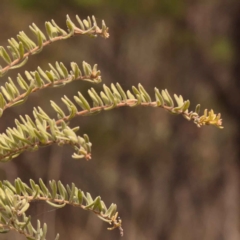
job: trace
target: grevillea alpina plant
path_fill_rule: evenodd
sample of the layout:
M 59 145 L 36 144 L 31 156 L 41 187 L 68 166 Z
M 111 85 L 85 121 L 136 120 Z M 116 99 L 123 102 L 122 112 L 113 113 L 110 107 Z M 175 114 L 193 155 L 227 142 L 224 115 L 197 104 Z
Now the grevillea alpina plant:
M 206 110 L 200 116 L 200 105 L 195 106 L 195 110 L 189 111 L 190 102 L 175 94 L 173 99 L 166 89 L 161 91 L 154 89 L 154 98 L 151 97 L 141 84 L 127 91 L 123 89 L 118 82 L 109 86 L 103 85 L 103 90 L 99 93 L 92 87 L 88 91 L 91 102 L 87 101 L 80 91 L 73 97 L 74 101 L 65 96 L 62 97 L 62 102 L 67 106 L 68 112 L 66 112 L 53 101 L 50 103 L 56 115 L 56 119 L 51 118 L 42 108 L 36 106 L 33 110 L 33 119 L 27 115 L 15 119 L 15 127 L 7 128 L 5 132 L 0 134 L 0 164 L 10 161 L 26 151 L 36 151 L 41 147 L 45 147 L 53 144 L 62 145 L 70 145 L 73 149 L 73 158 L 78 159 L 83 158 L 87 160 L 91 159 L 91 143 L 86 133 L 82 136 L 77 135 L 78 127 L 70 128 L 68 123 L 71 119 L 80 116 L 90 116 L 102 111 L 122 107 L 132 107 L 143 106 L 156 107 L 177 115 L 181 115 L 188 120 L 193 122 L 199 127 L 206 125 L 213 125 L 219 128 L 223 128 L 220 114 L 215 114 L 213 110 Z M 30 179 L 29 185 L 17 178 L 13 184 L 6 180 L 0 182 L 0 233 L 5 233 L 12 230 L 24 235 L 28 239 L 34 240 L 41 239 L 46 239 L 47 225 L 37 222 L 37 226 L 33 227 L 30 216 L 25 215 L 32 202 L 43 201 L 56 208 L 61 208 L 67 205 L 71 205 L 91 212 L 110 225 L 109 230 L 118 228 L 123 236 L 122 222 L 118 215 L 116 204 L 111 204 L 108 208 L 98 195 L 94 200 L 89 193 L 85 193 L 73 184 L 64 186 L 60 181 L 53 180 L 49 182 L 48 186 L 40 179 L 38 183 Z M 0 66 L 0 77 L 6 76 L 9 71 L 24 66 L 31 55 L 41 52 L 44 47 L 59 40 L 65 40 L 73 36 L 86 35 L 93 37 L 100 36 L 107 39 L 109 37 L 108 28 L 103 20 L 100 28 L 94 17 L 82 20 L 76 15 L 76 24 L 67 16 L 66 22 L 67 30 L 60 28 L 53 20 L 45 23 L 46 35 L 34 24 L 29 27 L 35 36 L 35 40 L 30 39 L 24 32 L 20 32 L 16 38 L 9 39 L 7 48 L 0 46 L 0 57 L 6 62 L 6 66 Z M 91 83 L 101 83 L 101 73 L 96 64 L 92 66 L 83 61 L 82 68 L 72 61 L 69 69 L 62 63 L 49 64 L 49 70 L 44 71 L 39 66 L 36 71 L 25 71 L 25 76 L 18 74 L 16 81 L 9 77 L 5 84 L 0 90 L 0 117 L 4 114 L 6 109 L 22 104 L 27 101 L 31 94 L 46 88 L 63 86 L 74 81 L 87 81 Z M 58 234 L 55 239 L 60 239 Z

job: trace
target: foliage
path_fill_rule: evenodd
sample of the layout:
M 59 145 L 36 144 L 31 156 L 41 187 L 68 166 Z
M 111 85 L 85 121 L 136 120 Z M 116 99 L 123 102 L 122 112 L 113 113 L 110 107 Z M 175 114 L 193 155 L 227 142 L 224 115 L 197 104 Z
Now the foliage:
M 200 116 L 200 104 L 196 106 L 194 111 L 189 111 L 190 101 L 174 93 L 174 100 L 166 90 L 159 91 L 156 87 L 154 90 L 155 96 L 153 100 L 141 84 L 131 90 L 124 90 L 118 82 L 108 87 L 103 84 L 103 90 L 99 94 L 92 88 L 87 91 L 92 102 L 91 104 L 79 91 L 77 96 L 73 97 L 75 103 L 66 96 L 62 97 L 62 101 L 68 109 L 67 113 L 52 100 L 51 105 L 57 115 L 57 119 L 53 119 L 39 107 L 33 109 L 33 120 L 28 115 L 22 116 L 15 120 L 15 127 L 7 129 L 5 133 L 0 134 L 0 162 L 6 162 L 11 160 L 26 151 L 35 151 L 42 147 L 57 144 L 61 146 L 65 144 L 72 146 L 74 150 L 73 158 L 80 158 L 91 159 L 91 143 L 85 133 L 82 138 L 76 134 L 80 127 L 69 128 L 68 124 L 71 119 L 78 116 L 89 116 L 103 111 L 126 106 L 131 107 L 142 106 L 157 107 L 176 115 L 181 115 L 188 120 L 192 121 L 199 127 L 206 125 L 213 125 L 219 128 L 223 128 L 220 114 L 215 114 L 213 110 L 206 110 Z M 37 201 L 43 201 L 57 208 L 69 205 L 91 211 L 101 219 L 111 224 L 110 230 L 118 228 L 123 236 L 122 222 L 117 213 L 115 203 L 107 208 L 99 196 L 93 200 L 89 193 L 85 194 L 73 184 L 65 186 L 59 181 L 53 180 L 49 182 L 49 189 L 40 178 L 38 185 L 32 179 L 29 186 L 20 179 L 16 179 L 14 185 L 7 181 L 0 182 L 0 229 L 2 233 L 13 230 L 25 235 L 27 239 L 46 239 L 47 228 L 46 224 L 41 225 L 39 220 L 36 230 L 31 223 L 31 217 L 26 217 L 26 212 L 32 202 Z M 71 71 L 62 64 L 57 62 L 54 66 L 49 63 L 50 71 L 43 71 L 39 66 L 36 71 L 32 72 L 25 71 L 25 79 L 18 73 L 17 84 L 10 78 L 1 88 L 0 99 L 0 112 L 1 116 L 7 108 L 23 104 L 32 93 L 50 87 L 58 87 L 76 80 L 88 81 L 92 83 L 101 83 L 101 73 L 97 68 L 96 63 L 92 68 L 87 62 L 82 63 L 82 72 L 76 63 L 71 63 Z M 25 65 L 29 57 L 33 54 L 39 53 L 46 45 L 59 40 L 64 40 L 76 35 L 88 35 L 92 37 L 99 35 L 105 38 L 109 38 L 108 29 L 103 20 L 101 30 L 98 26 L 94 17 L 81 21 L 77 15 L 78 27 L 67 17 L 66 23 L 68 28 L 68 32 L 60 28 L 53 20 L 45 23 L 47 36 L 34 24 L 30 27 L 37 39 L 37 43 L 31 40 L 24 32 L 20 32 L 16 39 L 10 38 L 8 48 L 0 47 L 0 55 L 7 65 L 0 68 L 0 75 L 4 76 L 8 71 Z
M 95 17 L 90 18 L 82 20 L 77 16 L 76 17 L 77 21 L 79 25 L 78 27 L 74 24 L 68 16 L 67 17 L 66 24 L 68 28 L 68 33 L 57 25 L 53 19 L 51 22 L 45 22 L 45 25 L 47 36 L 34 24 L 30 25 L 30 29 L 33 33 L 37 39 L 37 43 L 30 39 L 24 32 L 20 32 L 17 36 L 17 40 L 13 38 L 9 39 L 7 48 L 10 53 L 10 55 L 4 47 L 0 46 L 0 57 L 8 64 L 4 67 L 0 66 L 0 75 L 1 77 L 5 74 L 10 70 L 22 67 L 27 61 L 29 56 L 41 52 L 44 47 L 54 42 L 61 40 L 67 39 L 76 35 L 88 35 L 94 37 L 99 35 L 105 38 L 109 38 L 108 29 L 106 26 L 104 21 L 102 21 L 102 28 L 100 29 L 97 24 Z
M 102 220 L 107 222 L 113 226 L 108 229 L 120 228 L 122 235 L 121 220 L 117 218 L 118 214 L 116 211 L 116 205 L 112 204 L 108 209 L 103 201 L 102 202 L 100 195 L 93 200 L 89 193 L 84 194 L 81 190 L 76 187 L 73 182 L 71 186 L 67 185 L 66 188 L 59 180 L 56 184 L 55 180 L 49 182 L 50 187 L 50 191 L 41 179 L 39 180 L 39 184 L 37 184 L 32 180 L 30 180 L 30 187 L 19 179 L 16 179 L 14 186 L 8 181 L 0 182 L 0 232 L 3 233 L 13 230 L 25 235 L 27 239 L 46 239 L 47 225 L 44 223 L 42 228 L 39 220 L 36 230 L 31 223 L 31 216 L 27 217 L 25 213 L 32 202 L 39 201 L 44 201 L 56 208 L 61 208 L 66 205 L 70 205 L 74 207 L 78 207 L 92 212 L 98 216 Z M 59 235 L 57 235 L 55 239 L 59 239 Z

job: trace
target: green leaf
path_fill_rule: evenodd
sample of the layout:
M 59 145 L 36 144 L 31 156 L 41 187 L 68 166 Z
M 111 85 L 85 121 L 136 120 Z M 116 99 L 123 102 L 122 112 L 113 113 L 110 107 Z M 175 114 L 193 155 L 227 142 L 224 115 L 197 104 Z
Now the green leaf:
M 55 199 L 56 198 L 57 192 L 57 185 L 55 180 L 51 180 L 53 181 L 49 181 L 50 186 L 52 191 L 52 195 L 51 193 L 52 197 L 50 198 Z
M 116 86 L 124 102 L 126 102 L 127 98 L 127 97 L 124 91 L 119 83 L 117 83 Z
M 67 68 L 66 68 L 62 62 L 60 63 L 60 67 L 63 73 L 65 78 L 67 78 L 69 76 Z
M 49 191 L 41 178 L 40 177 L 39 182 L 40 186 L 42 191 L 43 191 L 45 197 L 48 197 L 49 195 Z
M 82 75 L 81 71 L 76 63 L 72 62 L 71 63 L 71 67 L 74 74 L 74 78 L 76 79 L 82 76 Z
M 195 111 L 198 115 L 200 112 L 200 104 L 198 104 L 195 109 Z
M 85 76 L 91 76 L 92 72 L 92 70 L 90 64 L 89 64 L 86 62 L 84 60 L 82 64 Z
M 41 78 L 38 71 L 35 71 L 34 74 L 35 84 L 36 82 L 37 87 L 41 88 L 44 84 L 44 83 Z
M 81 29 L 84 30 L 85 30 L 85 27 L 82 21 L 79 17 L 80 16 L 76 15 L 76 18 L 79 24 Z
M 4 98 L 2 93 L 0 93 L 0 108 L 3 109 L 5 107 L 6 103 L 6 102 Z
M 84 108 L 89 111 L 91 110 L 91 108 L 88 102 L 87 101 L 79 91 L 78 94 L 79 98 L 83 104 Z
M 111 101 L 102 90 L 100 93 L 100 95 L 105 105 L 112 105 L 112 102 Z
M 77 196 L 78 198 L 79 204 L 82 204 L 83 198 L 83 193 L 79 188 L 78 190 Z
M 148 103 L 152 102 L 151 101 L 151 99 L 149 95 L 146 90 L 145 90 L 141 84 L 138 84 L 139 91 L 142 93 Z
M 18 74 L 17 80 L 20 87 L 24 90 L 28 90 L 29 88 L 29 86 L 28 85 L 20 74 Z
M 59 72 L 55 69 L 57 68 L 54 68 L 52 64 L 49 63 L 49 65 L 51 69 L 54 73 L 57 79 L 61 79 L 60 78 Z
M 69 201 L 70 203 L 73 202 L 73 198 L 75 194 L 75 188 L 76 188 L 74 183 L 72 183 L 72 188 L 70 194 Z
M 66 24 L 70 33 L 73 34 L 74 32 L 75 27 L 74 23 L 73 23 L 68 15 L 67 14 Z
M 19 42 L 19 47 L 20 59 L 24 58 L 25 51 L 24 46 L 22 42 Z
M 56 208 L 62 208 L 66 206 L 66 203 L 58 204 L 54 203 L 50 201 L 46 201 L 48 204 Z
M 104 83 L 103 88 L 108 98 L 109 99 L 110 99 L 113 104 L 116 105 L 115 101 L 114 96 L 111 91 L 110 88 L 108 88 Z
M 117 208 L 116 204 L 111 204 L 109 208 L 106 212 L 105 215 L 110 217 L 110 218 L 115 215 Z
M 62 181 L 58 181 L 58 189 L 60 193 L 60 195 L 61 195 L 63 199 L 68 200 L 68 195 L 66 189 L 61 182 Z
M 2 85 L 1 87 L 1 90 L 3 94 L 8 101 L 11 101 L 13 98 L 6 89 L 6 87 L 5 89 Z
M 27 211 L 30 206 L 29 202 L 28 204 L 27 202 L 18 213 L 18 215 L 21 215 Z
M 64 118 L 65 117 L 65 113 L 63 111 L 55 102 L 51 100 L 50 102 L 53 109 L 59 114 L 61 118 Z
M 5 49 L 4 47 L 0 46 L 0 55 L 7 64 L 11 64 L 11 59 L 9 55 Z
M 88 21 L 84 19 L 83 22 L 87 29 L 91 27 L 92 26 L 90 26 Z
M 188 100 L 184 102 L 184 105 L 182 111 L 185 112 L 190 106 L 190 101 Z
M 101 98 L 97 93 L 94 88 L 91 88 L 91 91 L 97 99 L 99 103 L 100 106 L 103 106 L 103 102 Z

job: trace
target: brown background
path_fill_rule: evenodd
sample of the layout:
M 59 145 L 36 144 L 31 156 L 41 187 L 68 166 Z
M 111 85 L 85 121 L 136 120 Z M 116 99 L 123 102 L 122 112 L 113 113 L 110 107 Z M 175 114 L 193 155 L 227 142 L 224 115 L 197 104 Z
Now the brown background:
M 240 240 L 239 223 L 240 135 L 240 91 L 240 2 L 236 0 L 199 0 L 193 1 L 161 0 L 105 0 L 72 0 L 64 1 L 0 0 L 0 45 L 7 46 L 7 38 L 14 37 L 21 29 L 30 35 L 28 25 L 34 22 L 43 30 L 45 21 L 53 19 L 63 27 L 66 13 L 72 18 L 77 14 L 82 18 L 94 14 L 98 20 L 104 19 L 110 28 L 110 38 L 106 40 L 99 38 L 77 37 L 48 46 L 41 54 L 33 56 L 24 69 L 33 70 L 38 66 L 48 70 L 47 64 L 61 61 L 68 65 L 72 60 L 80 64 L 84 60 L 91 64 L 98 63 L 102 73 L 104 83 L 119 82 L 126 89 L 141 82 L 149 92 L 153 93 L 153 88 L 168 89 L 170 93 L 182 94 L 185 99 L 190 99 L 192 106 L 201 103 L 202 109 L 209 108 L 222 113 L 225 129 L 221 130 L 213 127 L 204 127 L 200 129 L 180 116 L 173 116 L 159 109 L 145 108 L 124 108 L 102 113 L 93 117 L 76 118 L 71 122 L 72 126 L 81 125 L 80 134 L 88 133 L 93 144 L 93 159 L 88 162 L 82 160 L 78 161 L 71 159 L 71 149 L 67 147 L 60 148 L 56 146 L 45 148 L 33 153 L 26 153 L 9 163 L 0 165 L 0 179 L 7 179 L 11 181 L 18 177 L 25 181 L 41 178 L 46 182 L 52 179 L 60 180 L 65 184 L 73 182 L 84 191 L 90 192 L 95 197 L 100 195 L 107 204 L 117 203 L 125 233 L 124 239 L 137 240 L 157 239 L 162 240 Z M 35 203 L 29 211 L 35 224 L 37 219 L 48 224 L 48 239 L 53 239 L 58 231 L 62 239 L 107 240 L 120 238 L 118 230 L 110 232 L 106 230 L 107 224 L 102 222 L 93 214 L 71 207 L 49 212 L 52 208 L 41 203 Z M 58 102 L 64 94 L 71 97 L 81 90 L 84 94 L 92 84 L 76 82 L 63 88 L 48 89 L 32 95 L 27 103 L 21 106 L 7 110 L 1 120 L 0 130 L 3 132 L 7 126 L 13 126 L 15 118 L 22 114 L 31 114 L 33 107 L 39 105 L 51 115 L 50 99 Z M 4 240 L 20 240 L 25 238 L 14 233 L 0 236 Z M 14 80 L 18 72 L 24 73 L 23 69 L 11 71 L 10 75 Z M 102 89 L 100 84 L 96 89 Z M 3 77 L 2 83 L 7 80 Z

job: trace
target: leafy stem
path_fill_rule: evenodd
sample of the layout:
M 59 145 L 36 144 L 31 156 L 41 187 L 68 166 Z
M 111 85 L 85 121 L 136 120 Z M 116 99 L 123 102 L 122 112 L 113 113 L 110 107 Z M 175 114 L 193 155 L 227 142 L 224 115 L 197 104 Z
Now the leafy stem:
M 55 67 L 50 64 L 49 65 L 51 69 L 50 71 L 43 71 L 39 66 L 37 71 L 30 72 L 26 71 L 25 72 L 26 77 L 29 82 L 28 84 L 19 73 L 17 79 L 19 87 L 18 85 L 17 87 L 10 77 L 5 85 L 5 87 L 1 85 L 0 100 L 0 111 L 1 115 L 8 108 L 22 104 L 25 102 L 30 94 L 49 87 L 58 87 L 63 86 L 73 81 L 80 80 L 89 82 L 94 83 L 99 83 L 102 81 L 101 76 L 101 72 L 97 68 L 97 63 L 92 68 L 87 62 L 83 61 L 83 70 L 84 76 L 76 63 L 72 62 L 70 71 L 69 72 L 63 63 L 56 62 Z M 19 88 L 23 89 L 25 92 L 21 94 Z
M 53 20 L 50 22 L 46 22 L 45 25 L 47 37 L 45 35 L 34 23 L 30 27 L 31 31 L 33 32 L 37 39 L 37 44 L 28 37 L 24 32 L 20 32 L 17 36 L 17 41 L 13 38 L 8 40 L 9 46 L 7 46 L 8 52 L 4 47 L 0 46 L 0 57 L 8 64 L 4 67 L 0 66 L 0 78 L 5 74 L 11 69 L 22 67 L 27 61 L 29 56 L 41 52 L 44 47 L 54 42 L 67 39 L 73 36 L 80 35 L 88 35 L 92 37 L 101 36 L 104 38 L 109 38 L 108 28 L 106 26 L 104 21 L 102 21 L 102 26 L 100 29 L 98 26 L 95 17 L 84 19 L 83 22 L 77 15 L 76 18 L 79 26 L 78 28 L 67 15 L 66 24 L 68 28 L 68 32 L 60 28 Z

